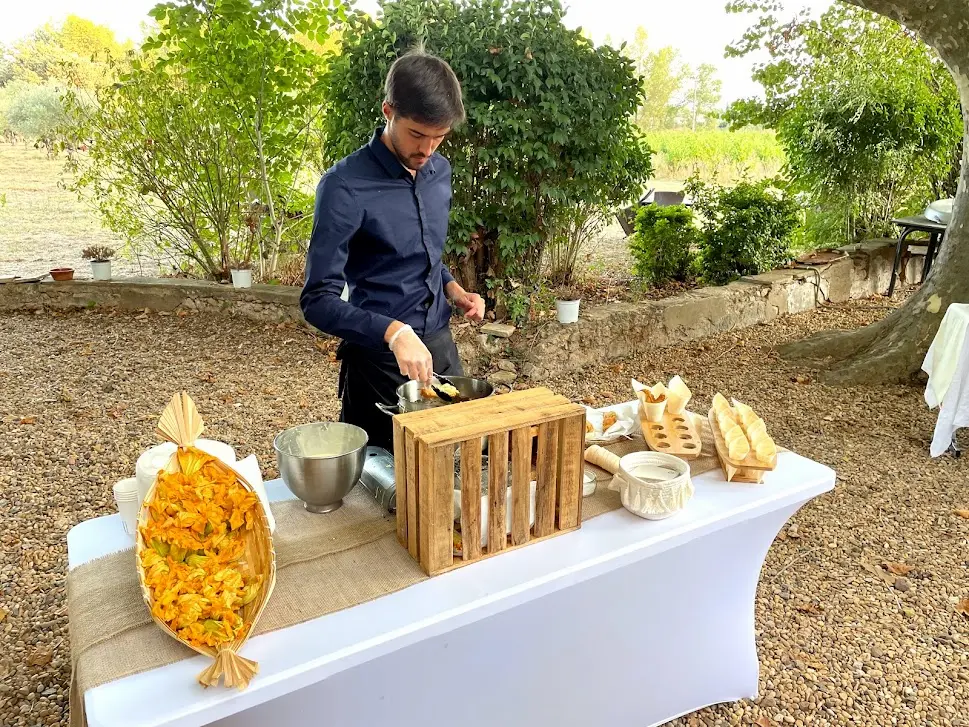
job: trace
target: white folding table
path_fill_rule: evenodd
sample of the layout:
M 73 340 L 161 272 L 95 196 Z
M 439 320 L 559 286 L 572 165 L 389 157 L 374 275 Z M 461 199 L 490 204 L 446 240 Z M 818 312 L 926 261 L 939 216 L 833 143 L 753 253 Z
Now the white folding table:
M 718 469 L 695 478 L 696 494 L 683 511 L 663 521 L 645 521 L 621 509 L 587 520 L 580 530 L 423 581 L 400 592 L 249 640 L 242 653 L 259 663 L 260 671 L 247 690 L 202 689 L 194 679 L 208 661 L 199 656 L 105 684 L 84 693 L 90 727 L 176 727 L 213 724 L 223 727 L 278 727 L 319 724 L 329 727 L 431 727 L 454 724 L 463 727 L 587 726 L 650 727 L 714 703 L 756 697 L 759 671 L 754 635 L 754 601 L 760 570 L 773 539 L 790 516 L 811 499 L 833 488 L 836 475 L 830 468 L 785 451 L 763 485 L 727 484 Z M 69 568 L 132 545 L 116 514 L 80 523 L 68 533 Z M 291 497 L 279 480 L 266 483 L 271 500 Z

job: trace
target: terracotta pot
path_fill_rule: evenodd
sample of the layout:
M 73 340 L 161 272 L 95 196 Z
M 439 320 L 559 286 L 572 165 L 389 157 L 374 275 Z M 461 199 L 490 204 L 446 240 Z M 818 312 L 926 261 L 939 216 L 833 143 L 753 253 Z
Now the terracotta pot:
M 54 281 L 68 281 L 73 279 L 74 272 L 73 268 L 55 268 L 50 270 L 49 272 Z

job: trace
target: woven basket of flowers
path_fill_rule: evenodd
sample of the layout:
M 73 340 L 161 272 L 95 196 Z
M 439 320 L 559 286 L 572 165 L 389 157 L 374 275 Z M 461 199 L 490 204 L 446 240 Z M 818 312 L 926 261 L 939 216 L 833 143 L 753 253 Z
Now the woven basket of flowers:
M 256 662 L 242 657 L 238 652 L 249 637 L 272 592 L 275 582 L 275 557 L 270 529 L 263 506 L 252 486 L 229 466 L 193 446 L 204 426 L 192 399 L 184 393 L 175 395 L 160 418 L 156 433 L 179 446 L 167 467 L 158 474 L 143 503 L 139 517 L 136 550 L 137 566 L 142 593 L 154 621 L 168 634 L 198 652 L 215 659 L 197 678 L 203 686 L 216 686 L 222 678 L 226 687 L 245 688 L 258 670 Z

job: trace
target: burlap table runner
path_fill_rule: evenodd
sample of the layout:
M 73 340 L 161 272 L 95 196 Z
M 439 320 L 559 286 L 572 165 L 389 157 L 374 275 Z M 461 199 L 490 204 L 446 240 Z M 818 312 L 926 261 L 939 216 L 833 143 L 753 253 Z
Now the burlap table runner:
M 278 526 L 274 535 L 278 582 L 253 635 L 285 628 L 386 595 L 423 581 L 428 577 L 396 540 L 396 520 L 386 514 L 364 488 L 358 487 L 345 499 L 343 508 L 323 517 L 305 512 L 300 501 L 284 501 L 271 505 Z M 78 566 L 68 573 L 67 590 L 72 659 L 70 718 L 72 727 L 86 726 L 82 695 L 85 691 L 118 679 L 192 657 L 197 653 L 173 639 L 152 622 L 140 592 L 132 548 Z M 619 494 L 607 488 L 611 475 L 590 465 L 597 474 L 597 491 L 583 501 L 583 521 L 620 507 Z M 708 431 L 704 431 L 702 451 L 709 453 L 691 462 L 693 476 L 719 466 Z M 644 440 L 637 436 L 605 447 L 619 455 L 646 449 Z

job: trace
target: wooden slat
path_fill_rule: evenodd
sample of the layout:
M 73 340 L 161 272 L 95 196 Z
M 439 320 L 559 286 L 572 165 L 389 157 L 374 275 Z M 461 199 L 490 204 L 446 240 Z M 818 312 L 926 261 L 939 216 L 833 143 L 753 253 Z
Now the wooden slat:
M 553 398 L 562 398 L 542 386 L 501 395 L 497 395 L 451 405 L 435 407 L 402 414 L 396 416 L 404 427 L 422 434 L 424 425 L 432 425 L 443 417 L 451 417 L 456 410 L 462 412 L 461 416 L 475 415 L 491 411 L 500 411 L 507 407 L 513 406 L 522 402 Z
M 481 490 L 482 468 L 481 440 L 476 438 L 461 442 L 461 520 L 462 552 L 464 560 L 474 560 L 481 556 Z
M 558 498 L 558 526 L 561 530 L 579 526 L 579 515 L 583 489 L 585 418 L 584 414 L 562 420 L 559 424 L 559 448 L 557 486 Z
M 420 563 L 428 575 L 433 575 L 451 566 L 453 559 L 453 446 L 431 448 L 419 439 L 418 449 L 421 472 L 420 505 Z
M 404 428 L 394 419 L 393 428 L 394 465 L 397 503 L 398 503 L 396 514 L 397 536 L 398 540 L 403 547 L 408 548 L 407 521 L 407 486 L 405 440 Z
M 504 551 L 498 551 L 494 553 L 488 552 L 483 553 L 481 557 L 475 561 L 467 561 L 460 559 L 453 560 L 452 566 L 434 574 L 436 575 L 453 570 L 472 563 L 478 563 L 490 557 L 522 547 L 526 547 L 545 540 L 579 530 L 579 528 L 573 528 L 568 530 L 556 530 L 550 535 L 543 538 L 533 538 L 520 545 L 509 545 Z
M 459 426 L 453 426 L 438 432 L 420 435 L 422 439 L 432 446 L 446 444 L 454 444 L 470 437 L 484 437 L 502 431 L 542 424 L 582 413 L 583 407 L 569 403 L 557 403 L 542 407 L 524 406 L 520 410 L 509 412 L 499 417 L 469 422 Z
M 413 434 L 405 430 L 405 446 L 404 451 L 406 466 L 406 502 L 402 502 L 398 496 L 398 511 L 405 506 L 407 513 L 407 548 L 413 559 L 420 561 L 420 545 L 421 541 L 419 511 L 420 496 L 419 487 L 419 482 L 422 476 L 420 472 L 420 461 L 418 455 L 418 448 Z M 396 474 L 396 460 L 395 462 L 395 476 Z
M 466 439 L 475 436 L 487 436 L 489 424 L 502 420 L 511 415 L 543 409 L 556 405 L 568 405 L 569 401 L 565 397 L 552 395 L 536 395 L 531 397 L 514 399 L 505 403 L 493 403 L 489 400 L 488 406 L 470 407 L 477 402 L 462 403 L 436 409 L 433 416 L 426 418 L 415 425 L 405 424 L 406 428 L 413 429 L 418 437 L 429 439 L 460 427 L 462 431 L 461 436 Z M 491 397 L 496 402 L 507 399 L 510 395 L 499 397 Z
M 528 427 L 513 430 L 511 434 L 512 488 L 512 528 L 511 539 L 513 545 L 521 545 L 528 542 L 530 526 L 530 484 L 531 440 Z
M 489 520 L 488 553 L 498 552 L 504 549 L 507 541 L 506 526 L 507 515 L 506 510 L 507 490 L 508 454 L 509 438 L 507 432 L 501 432 L 489 437 L 488 441 L 489 463 Z
M 536 507 L 535 532 L 535 537 L 544 537 L 551 534 L 555 528 L 556 486 L 559 420 L 539 424 L 538 439 Z

